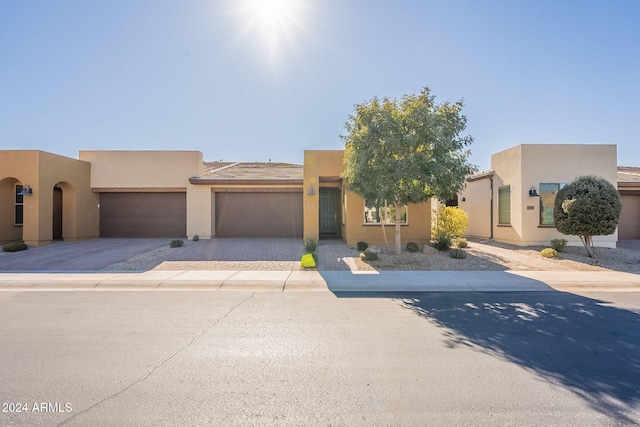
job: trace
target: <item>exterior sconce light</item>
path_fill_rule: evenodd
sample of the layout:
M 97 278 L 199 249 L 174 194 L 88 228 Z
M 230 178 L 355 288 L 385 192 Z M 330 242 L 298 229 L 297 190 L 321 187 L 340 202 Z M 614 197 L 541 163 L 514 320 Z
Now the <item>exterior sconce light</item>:
M 529 191 L 529 196 L 532 197 L 537 197 L 540 195 L 537 192 L 535 187 L 531 187 Z
M 32 188 L 28 185 L 24 185 L 19 193 L 17 193 L 17 195 L 26 196 L 32 195 Z
M 307 195 L 315 195 L 315 191 L 312 185 L 311 185 L 308 190 Z
M 466 197 L 462 197 L 461 201 L 464 202 L 466 201 Z

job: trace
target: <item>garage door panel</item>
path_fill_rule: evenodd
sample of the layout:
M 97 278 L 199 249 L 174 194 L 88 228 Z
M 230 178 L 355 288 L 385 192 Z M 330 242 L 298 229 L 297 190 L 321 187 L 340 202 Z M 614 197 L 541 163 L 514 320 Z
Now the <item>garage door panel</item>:
M 623 206 L 619 222 L 618 237 L 620 239 L 640 239 L 640 195 L 637 195 L 622 195 L 621 199 Z
M 105 237 L 181 237 L 186 236 L 186 193 L 100 193 L 100 236 Z
M 261 193 L 228 193 L 215 193 L 215 236 L 220 237 L 302 237 L 303 231 L 302 193 L 279 193 L 275 192 Z

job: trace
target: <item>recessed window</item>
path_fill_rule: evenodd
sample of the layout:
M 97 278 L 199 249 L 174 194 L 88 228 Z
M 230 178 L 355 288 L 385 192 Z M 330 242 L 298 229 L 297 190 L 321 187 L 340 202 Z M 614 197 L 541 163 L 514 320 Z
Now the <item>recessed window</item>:
M 539 185 L 540 207 L 540 225 L 555 225 L 554 220 L 554 211 L 555 199 L 558 191 L 567 184 L 562 183 L 542 183 Z
M 382 201 L 375 203 L 365 204 L 364 211 L 364 224 L 395 224 L 396 209 L 394 205 L 390 204 L 386 201 Z M 400 209 L 401 224 L 407 224 L 407 205 L 403 205 Z
M 498 194 L 498 203 L 499 219 L 498 223 L 501 225 L 511 225 L 511 220 L 510 211 L 511 213 L 510 204 L 510 186 L 499 187 Z
M 23 198 L 25 196 L 18 194 L 22 191 L 23 187 L 21 184 L 15 184 L 15 198 L 14 221 L 14 225 L 19 226 L 23 226 L 23 215 L 24 211 Z

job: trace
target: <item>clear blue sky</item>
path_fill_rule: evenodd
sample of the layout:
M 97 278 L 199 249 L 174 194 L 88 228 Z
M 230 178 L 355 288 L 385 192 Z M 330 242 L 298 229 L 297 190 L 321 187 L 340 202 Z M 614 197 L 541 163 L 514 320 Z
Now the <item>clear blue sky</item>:
M 440 101 L 456 101 L 464 97 L 469 134 L 475 138 L 472 161 L 482 169 L 490 168 L 490 154 L 521 143 L 617 143 L 619 165 L 640 166 L 640 2 L 615 0 L 458 1 L 304 0 L 281 0 L 268 7 L 251 0 L 113 0 L 105 1 L 67 0 L 45 1 L 1 0 L 0 5 L 0 149 L 41 149 L 75 158 L 80 149 L 190 149 L 203 151 L 205 160 L 273 161 L 302 162 L 303 149 L 341 149 L 344 124 L 356 105 L 375 96 L 400 97 L 428 85 Z

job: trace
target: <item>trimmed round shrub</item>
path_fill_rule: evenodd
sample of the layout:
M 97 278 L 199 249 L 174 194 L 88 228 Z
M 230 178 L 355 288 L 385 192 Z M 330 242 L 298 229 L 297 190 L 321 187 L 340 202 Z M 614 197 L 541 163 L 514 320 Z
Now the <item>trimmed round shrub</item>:
M 456 247 L 461 249 L 466 248 L 468 247 L 468 243 L 466 239 L 464 238 L 458 238 L 456 241 Z
M 183 240 L 179 240 L 177 239 L 171 241 L 170 246 L 171 248 L 175 248 L 182 247 L 184 243 Z
M 552 248 L 546 248 L 542 250 L 541 250 L 540 254 L 544 257 L 548 258 L 552 258 L 557 257 L 558 253 L 557 250 L 556 250 Z
M 415 242 L 408 242 L 406 246 L 407 251 L 412 252 L 417 252 L 419 251 L 419 247 L 417 243 Z
M 368 247 L 369 246 L 367 242 L 361 241 L 359 242 L 357 242 L 357 250 L 360 252 L 365 252 Z
M 302 255 L 301 260 L 301 267 L 306 268 L 315 268 L 317 264 L 316 261 L 311 253 L 306 253 Z
M 26 250 L 28 249 L 28 246 L 24 243 L 10 243 L 3 246 L 3 251 L 6 252 L 16 252 Z
M 374 261 L 378 259 L 378 255 L 376 253 L 369 251 L 364 250 L 360 255 L 360 258 L 364 261 Z
M 199 241 L 199 234 L 198 236 L 197 234 L 193 236 L 192 241 Z

